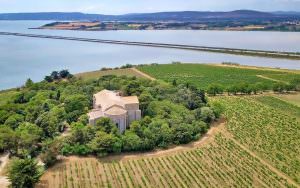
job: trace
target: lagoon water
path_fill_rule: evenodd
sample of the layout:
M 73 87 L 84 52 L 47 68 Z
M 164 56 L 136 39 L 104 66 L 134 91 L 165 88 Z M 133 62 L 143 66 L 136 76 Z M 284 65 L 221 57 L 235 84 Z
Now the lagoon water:
M 169 63 L 173 61 L 178 61 L 192 63 L 213 63 L 230 62 L 239 63 L 245 65 L 271 67 L 300 70 L 300 61 L 255 57 L 242 56 L 193 51 L 173 49 L 156 48 L 107 44 L 89 43 L 85 42 L 44 39 L 9 36 L 0 36 L 0 90 L 20 86 L 24 83 L 27 78 L 31 78 L 35 81 L 39 81 L 47 74 L 54 70 L 68 69 L 73 73 L 97 70 L 103 67 L 114 67 L 126 64 Z M 117 40 L 148 42 L 157 42 L 222 47 L 267 50 L 287 51 L 294 52 L 300 52 L 300 33 L 278 32 L 242 32 L 220 31 L 100 31 L 69 31 L 47 30 L 33 30 L 27 28 L 38 27 L 51 21 L 0 21 L 0 31 L 42 34 L 80 37 Z

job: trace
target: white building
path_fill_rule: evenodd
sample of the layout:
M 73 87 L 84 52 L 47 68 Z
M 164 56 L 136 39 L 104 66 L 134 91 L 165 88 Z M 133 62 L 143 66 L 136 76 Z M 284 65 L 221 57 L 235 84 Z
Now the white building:
M 93 110 L 88 114 L 89 118 L 89 122 L 91 125 L 95 125 L 96 121 L 103 117 L 107 117 L 111 119 L 119 128 L 120 132 L 124 132 L 129 126 L 132 121 L 139 120 L 141 119 L 141 111 L 139 108 L 139 104 L 138 97 L 134 96 L 124 97 L 120 96 L 118 92 L 106 90 L 102 90 L 100 93 L 94 94 L 93 101 Z

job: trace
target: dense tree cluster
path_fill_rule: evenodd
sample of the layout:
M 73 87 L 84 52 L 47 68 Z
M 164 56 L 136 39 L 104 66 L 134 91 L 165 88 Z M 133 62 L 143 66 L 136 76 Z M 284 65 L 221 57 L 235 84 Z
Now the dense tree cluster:
M 110 76 L 101 78 L 98 82 L 104 84 L 105 88 L 121 90 L 124 95 L 137 95 L 140 101 L 140 105 L 143 116 L 142 120 L 133 122 L 130 126 L 130 129 L 126 130 L 124 134 L 120 134 L 115 124 L 109 118 L 103 118 L 98 121 L 95 126 L 86 126 L 86 122 L 76 122 L 71 124 L 73 130 L 71 135 L 65 138 L 60 152 L 65 155 L 70 155 L 74 154 L 81 155 L 94 154 L 100 156 L 106 155 L 110 153 L 126 152 L 131 151 L 142 151 L 151 150 L 158 147 L 165 148 L 173 144 L 183 144 L 199 138 L 203 134 L 207 131 L 211 122 L 215 120 L 217 115 L 207 104 L 204 92 L 198 90 L 194 87 L 186 85 L 180 85 L 176 87 L 147 80 L 141 80 L 133 78 L 128 78 L 125 85 L 119 83 L 125 80 L 125 78 L 113 77 Z
M 249 95 L 254 94 L 256 94 L 270 90 L 272 90 L 275 92 L 281 93 L 293 91 L 300 91 L 300 80 L 298 79 L 294 79 L 296 80 L 293 80 L 289 83 L 280 82 L 276 83 L 270 88 L 270 86 L 262 83 L 249 84 L 245 83 L 240 83 L 234 84 L 226 88 L 225 88 L 218 84 L 212 84 L 208 86 L 207 90 L 207 94 L 215 96 L 219 94 L 224 94 L 222 93 L 226 92 L 230 95 L 245 94 Z
M 45 76 L 44 80 L 48 82 L 51 82 L 63 79 L 69 79 L 73 77 L 73 75 L 68 72 L 70 71 L 66 70 L 62 70 L 60 71 L 54 71 L 50 74 L 51 75 Z M 27 86 L 27 81 L 26 84 Z
M 0 150 L 8 152 L 13 156 L 23 159 L 32 158 L 38 156 L 45 162 L 46 166 L 54 165 L 58 155 L 83 155 L 92 154 L 100 156 L 125 151 L 140 151 L 151 150 L 158 147 L 164 148 L 174 144 L 187 143 L 198 138 L 208 130 L 209 124 L 218 117 L 220 112 L 207 104 L 205 93 L 188 84 L 173 86 L 169 84 L 132 77 L 105 76 L 98 79 L 86 81 L 72 77 L 65 79 L 60 79 L 70 74 L 63 71 L 51 73 L 51 77 L 55 82 L 44 81 L 35 83 L 28 79 L 25 86 L 14 93 L 6 104 L 0 105 Z M 138 95 L 143 116 L 140 121 L 133 122 L 130 127 L 124 134 L 120 134 L 116 126 L 110 119 L 104 118 L 99 120 L 95 126 L 88 125 L 87 113 L 92 107 L 92 95 L 104 89 L 118 90 L 125 96 Z M 67 126 L 71 129 L 71 134 L 62 137 L 62 135 Z

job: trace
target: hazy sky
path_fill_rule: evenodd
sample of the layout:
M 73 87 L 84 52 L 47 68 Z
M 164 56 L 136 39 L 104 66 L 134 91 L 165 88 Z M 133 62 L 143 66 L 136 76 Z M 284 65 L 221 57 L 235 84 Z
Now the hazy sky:
M 275 11 L 279 10 L 292 11 L 300 11 L 300 0 L 0 0 L 0 13 L 15 12 L 46 12 L 52 11 L 63 12 L 85 12 L 89 13 L 112 14 L 134 13 L 141 12 L 177 11 L 185 10 L 206 11 L 224 11 L 242 9 L 251 9 L 265 11 Z

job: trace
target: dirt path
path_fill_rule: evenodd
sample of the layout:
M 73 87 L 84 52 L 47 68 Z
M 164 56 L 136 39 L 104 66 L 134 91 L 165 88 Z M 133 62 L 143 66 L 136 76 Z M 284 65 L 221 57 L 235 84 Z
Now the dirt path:
M 142 75 L 142 76 L 151 80 L 157 80 L 155 78 L 143 72 L 142 72 L 135 68 L 132 68 L 130 69 L 138 74 Z
M 269 80 L 277 82 L 279 82 L 288 84 L 288 82 L 283 81 L 271 78 L 261 75 L 256 75 L 257 77 Z
M 289 184 L 291 184 L 296 187 L 300 187 L 299 184 L 298 184 L 291 178 L 276 168 L 272 166 L 269 162 L 263 159 L 255 153 L 250 150 L 246 147 L 238 142 L 233 136 L 232 134 L 227 131 L 225 127 L 221 127 L 222 134 L 223 134 L 230 139 L 236 144 L 251 155 L 252 156 L 259 160 L 262 164 L 266 165 L 269 169 L 278 175 L 278 176 L 283 178 L 286 179 Z
M 0 187 L 2 188 L 7 187 L 11 184 L 10 183 L 8 179 L 7 176 L 4 175 L 4 170 L 7 164 L 8 164 L 9 158 L 9 154 L 3 154 L 0 158 L 1 163 L 0 166 Z

